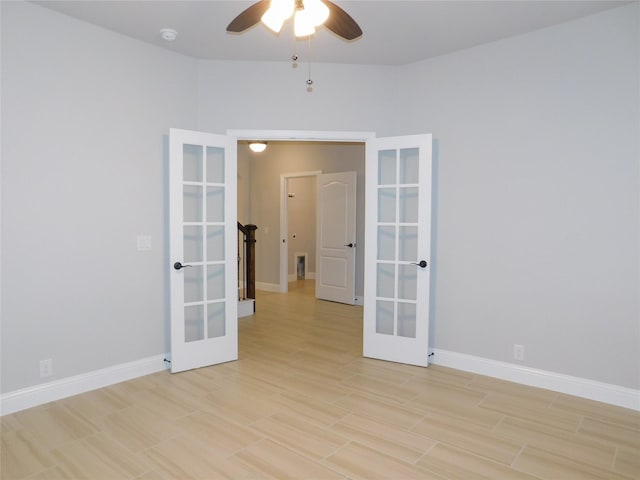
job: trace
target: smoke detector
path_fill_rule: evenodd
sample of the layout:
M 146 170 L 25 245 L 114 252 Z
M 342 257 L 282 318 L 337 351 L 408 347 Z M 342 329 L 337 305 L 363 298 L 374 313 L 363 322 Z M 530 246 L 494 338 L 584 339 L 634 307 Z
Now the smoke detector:
M 160 32 L 161 38 L 168 42 L 172 42 L 176 40 L 178 33 L 175 29 L 165 28 L 160 30 Z

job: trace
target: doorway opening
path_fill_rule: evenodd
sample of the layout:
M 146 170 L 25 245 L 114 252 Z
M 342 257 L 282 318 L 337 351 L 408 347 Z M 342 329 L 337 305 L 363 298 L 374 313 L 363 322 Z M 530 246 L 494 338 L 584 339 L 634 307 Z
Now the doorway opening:
M 334 224 L 348 225 L 348 221 L 330 222 L 327 235 L 334 242 L 321 243 L 323 248 L 356 252 L 365 248 L 367 275 L 364 283 L 364 258 L 360 270 L 366 300 L 363 327 L 363 352 L 366 357 L 423 366 L 428 364 L 428 339 L 430 267 L 430 241 L 432 136 L 428 134 L 379 138 L 372 136 L 352 143 L 365 150 L 362 176 L 366 178 L 361 207 L 364 213 L 365 197 L 368 208 L 362 220 L 363 232 L 354 236 L 353 243 L 343 235 L 335 235 Z M 171 253 L 178 261 L 172 264 L 171 313 L 172 371 L 180 371 L 237 359 L 237 304 L 228 296 L 237 286 L 235 271 L 236 252 L 234 248 L 238 181 L 236 155 L 240 134 L 219 135 L 185 130 L 170 129 L 170 209 Z M 318 219 L 357 210 L 341 200 L 355 198 L 357 171 L 343 171 L 318 175 L 318 199 Z M 261 257 L 277 264 L 287 250 L 287 238 L 273 235 L 274 247 L 272 254 Z M 272 227 L 280 222 L 280 210 L 260 199 L 252 205 L 275 213 Z M 267 167 L 257 178 L 261 181 L 274 177 L 277 186 L 280 173 Z M 307 141 L 325 145 L 326 133 L 308 140 L 308 134 L 302 134 Z M 273 277 L 287 278 L 287 271 L 272 269 Z M 337 264 L 339 257 L 334 253 L 326 262 Z M 267 192 L 259 186 L 252 193 Z M 280 140 L 294 141 L 290 134 Z M 339 285 L 334 276 L 330 286 Z M 346 181 L 347 175 L 355 181 Z
M 311 278 L 315 278 L 316 240 L 316 178 L 321 171 L 302 172 L 281 174 L 280 191 L 280 237 L 287 240 L 282 244 L 285 251 L 280 251 L 280 279 L 286 278 L 286 282 L 279 285 L 279 292 L 286 293 L 289 289 L 289 282 L 298 281 L 299 261 L 302 257 L 304 268 L 303 280 L 307 274 Z M 301 250 L 306 253 L 297 253 Z
M 256 289 L 285 293 L 289 290 L 289 282 L 297 276 L 297 262 L 295 256 L 297 252 L 307 253 L 305 264 L 305 278 L 313 280 L 317 271 L 316 256 L 312 248 L 291 245 L 302 238 L 302 231 L 290 228 L 287 208 L 289 203 L 300 203 L 300 192 L 289 189 L 289 179 L 296 180 L 325 173 L 357 171 L 358 180 L 357 205 L 357 232 L 358 246 L 355 253 L 356 293 L 355 303 L 362 305 L 364 285 L 364 178 L 366 142 L 376 137 L 372 132 L 327 132 L 230 130 L 228 134 L 234 136 L 238 141 L 239 176 L 242 176 L 240 163 L 244 151 L 248 151 L 248 141 L 258 139 L 268 141 L 268 149 L 260 154 L 250 154 L 251 173 L 246 177 L 251 184 L 250 199 L 238 203 L 238 213 L 249 211 L 250 223 L 258 225 L 256 251 Z M 273 188 L 273 180 L 280 176 L 279 206 L 275 207 L 272 195 L 266 200 L 263 192 Z M 355 167 L 348 162 L 341 150 L 357 148 L 360 165 Z M 282 158 L 274 160 L 276 150 L 282 152 L 286 147 L 292 149 Z M 291 193 L 295 194 L 291 199 L 287 196 Z M 265 166 L 274 159 L 270 167 Z M 321 153 L 309 153 L 317 150 Z

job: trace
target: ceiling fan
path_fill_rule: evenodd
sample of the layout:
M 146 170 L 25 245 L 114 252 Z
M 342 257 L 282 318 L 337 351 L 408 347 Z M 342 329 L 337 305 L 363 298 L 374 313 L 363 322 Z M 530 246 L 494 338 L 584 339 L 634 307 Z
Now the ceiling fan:
M 242 12 L 228 25 L 226 31 L 234 33 L 240 33 L 261 21 L 275 32 L 279 32 L 285 20 L 294 14 L 294 29 L 296 37 L 303 37 L 313 34 L 317 26 L 323 25 L 337 35 L 347 40 L 354 40 L 362 35 L 362 30 L 352 17 L 336 4 L 328 0 L 260 0 Z

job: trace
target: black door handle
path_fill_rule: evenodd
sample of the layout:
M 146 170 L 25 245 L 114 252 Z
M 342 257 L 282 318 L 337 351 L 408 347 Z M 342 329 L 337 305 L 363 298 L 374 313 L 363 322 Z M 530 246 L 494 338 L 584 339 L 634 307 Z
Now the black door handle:
M 412 262 L 412 264 L 416 265 L 422 268 L 425 268 L 427 266 L 427 262 L 424 260 L 422 260 L 418 263 L 416 263 Z
M 175 262 L 173 266 L 175 270 L 180 270 L 183 268 L 188 267 L 192 267 L 192 265 L 184 265 L 180 263 L 182 262 Z
M 347 244 L 343 245 L 346 247 L 352 248 L 356 245 L 352 243 Z

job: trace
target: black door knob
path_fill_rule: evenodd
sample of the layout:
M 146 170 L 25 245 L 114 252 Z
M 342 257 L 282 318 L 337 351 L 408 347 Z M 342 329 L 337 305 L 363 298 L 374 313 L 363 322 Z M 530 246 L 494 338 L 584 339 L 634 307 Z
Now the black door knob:
M 191 265 L 184 265 L 180 263 L 182 262 L 175 262 L 173 266 L 175 270 L 181 270 L 183 268 L 187 267 L 191 267 Z
M 354 246 L 354 244 L 352 243 L 347 244 L 343 245 L 346 247 L 353 248 Z
M 416 265 L 422 268 L 425 268 L 427 266 L 427 262 L 424 260 L 422 260 L 418 263 L 413 263 L 412 261 L 412 264 Z

